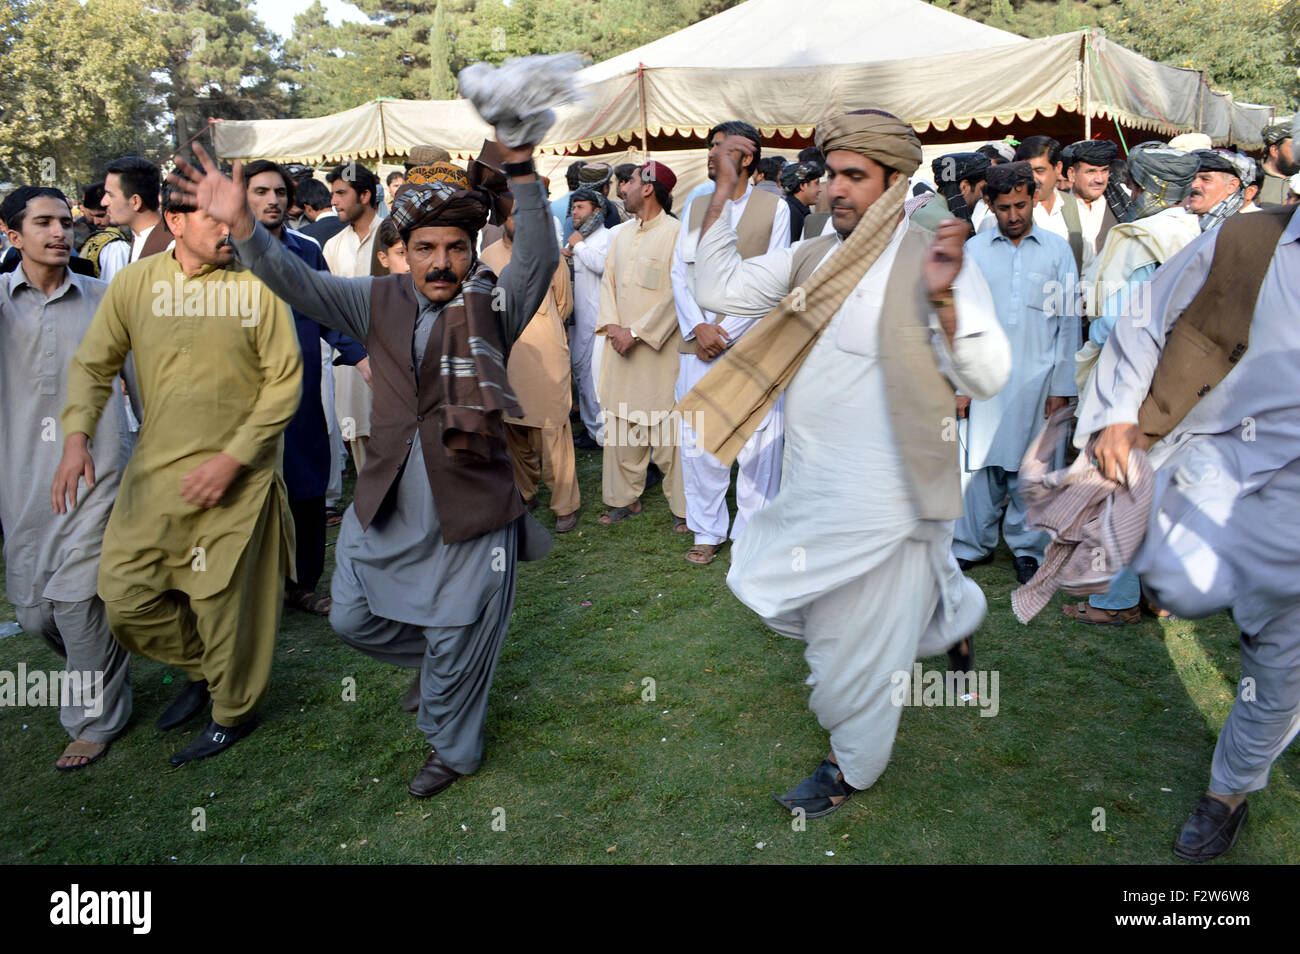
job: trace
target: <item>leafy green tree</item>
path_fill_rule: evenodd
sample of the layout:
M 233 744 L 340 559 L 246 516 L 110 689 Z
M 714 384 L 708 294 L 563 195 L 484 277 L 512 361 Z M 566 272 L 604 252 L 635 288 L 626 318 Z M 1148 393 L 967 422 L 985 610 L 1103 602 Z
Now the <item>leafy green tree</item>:
M 161 146 L 162 105 L 149 75 L 163 56 L 155 18 L 135 0 L 0 0 L 0 181 L 54 184 L 71 191 L 98 178 L 107 159 L 130 152 L 157 156 Z

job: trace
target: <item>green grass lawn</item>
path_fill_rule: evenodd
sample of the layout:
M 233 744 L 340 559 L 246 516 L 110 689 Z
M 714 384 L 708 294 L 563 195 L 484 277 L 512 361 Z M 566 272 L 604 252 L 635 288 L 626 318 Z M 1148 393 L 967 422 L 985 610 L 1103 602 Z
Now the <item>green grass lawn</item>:
M 172 769 L 166 760 L 200 725 L 159 734 L 152 723 L 180 688 L 179 675 L 148 659 L 133 660 L 135 711 L 129 729 L 103 761 L 83 771 L 59 774 L 52 765 L 66 741 L 53 708 L 0 709 L 0 861 L 50 863 L 615 862 L 1168 863 L 1172 839 L 1206 784 L 1216 735 L 1230 707 L 1239 670 L 1237 634 L 1227 616 L 1101 630 L 1065 620 L 1056 601 L 1028 628 L 1014 621 L 1008 600 L 1014 581 L 1009 554 L 973 572 L 989 598 L 990 614 L 977 639 L 977 665 L 1000 672 L 1000 712 L 983 718 L 976 707 L 905 710 L 890 767 L 874 788 L 800 831 L 770 796 L 807 776 L 826 752 L 826 736 L 807 709 L 801 644 L 770 633 L 725 587 L 729 550 L 707 569 L 687 565 L 661 492 L 646 494 L 646 514 L 612 528 L 600 527 L 600 455 L 578 453 L 584 508 L 578 531 L 558 538 L 550 559 L 522 565 L 514 618 L 493 684 L 482 770 L 426 802 L 409 798 L 405 788 L 428 752 L 414 719 L 396 705 L 411 673 L 373 661 L 339 642 L 325 620 L 285 610 L 271 690 L 260 729 L 221 757 Z M 1227 863 L 1300 863 L 1300 745 L 1276 764 L 1269 789 L 1251 797 L 1251 818 Z M 25 634 L 0 640 L 0 670 L 60 665 L 38 638 Z M 342 701 L 346 677 L 356 679 L 356 701 Z M 197 807 L 205 810 L 206 830 L 194 831 Z M 1098 808 L 1105 810 L 1105 831 L 1093 830 Z M 0 598 L 0 621 L 15 618 Z

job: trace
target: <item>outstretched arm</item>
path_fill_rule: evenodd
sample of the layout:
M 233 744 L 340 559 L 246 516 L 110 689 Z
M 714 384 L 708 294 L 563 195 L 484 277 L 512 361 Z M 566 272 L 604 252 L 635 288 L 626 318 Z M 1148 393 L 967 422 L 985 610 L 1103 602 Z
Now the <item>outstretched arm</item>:
M 288 249 L 255 220 L 248 206 L 241 163 L 236 160 L 230 177 L 222 173 L 196 142 L 194 150 L 203 168 L 199 171 L 178 155 L 177 171 L 168 176 L 168 182 L 190 199 L 196 207 L 230 228 L 230 236 L 240 260 L 277 295 L 293 307 L 321 323 L 362 342 L 368 334 L 370 276 L 346 279 L 313 269 Z

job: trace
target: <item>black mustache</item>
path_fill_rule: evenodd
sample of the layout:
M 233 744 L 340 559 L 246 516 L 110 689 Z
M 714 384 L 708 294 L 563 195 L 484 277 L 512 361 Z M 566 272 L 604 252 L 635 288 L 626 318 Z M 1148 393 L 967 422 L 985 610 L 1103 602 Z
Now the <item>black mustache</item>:
M 449 269 L 432 269 L 426 274 L 425 283 L 444 282 L 449 282 L 453 283 L 459 280 L 453 271 Z

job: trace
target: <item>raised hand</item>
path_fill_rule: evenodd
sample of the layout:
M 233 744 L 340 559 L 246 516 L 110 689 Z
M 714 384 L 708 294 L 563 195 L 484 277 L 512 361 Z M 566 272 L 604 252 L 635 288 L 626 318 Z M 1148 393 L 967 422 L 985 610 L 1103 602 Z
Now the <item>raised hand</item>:
M 233 237 L 241 240 L 249 237 L 254 231 L 255 221 L 249 209 L 241 162 L 234 162 L 231 176 L 224 175 L 199 144 L 195 142 L 193 149 L 203 168 L 199 170 L 178 155 L 176 159 L 177 171 L 168 175 L 167 180 L 176 190 L 186 196 L 193 205 L 218 221 L 229 226 Z

